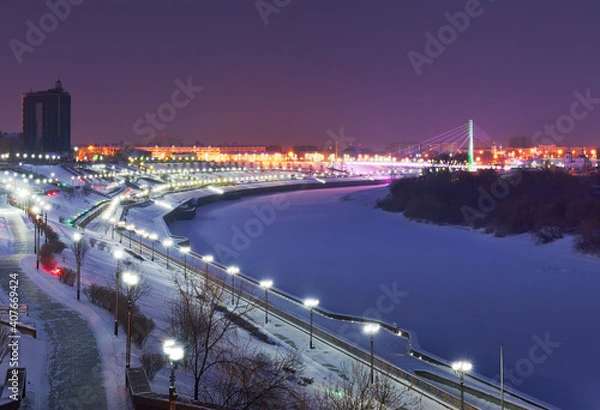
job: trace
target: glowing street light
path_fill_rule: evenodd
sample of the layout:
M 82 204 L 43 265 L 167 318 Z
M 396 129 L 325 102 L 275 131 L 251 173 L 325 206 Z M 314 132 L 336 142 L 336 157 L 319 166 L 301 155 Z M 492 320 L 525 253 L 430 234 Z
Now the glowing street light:
M 265 324 L 268 324 L 269 300 L 268 302 L 268 291 L 273 285 L 273 281 L 271 280 L 264 280 L 259 283 L 261 287 L 265 289 Z
M 374 335 L 378 332 L 380 328 L 380 324 L 366 324 L 363 329 L 364 333 L 369 334 L 370 336 L 371 357 L 371 361 L 370 366 L 371 366 L 370 373 L 370 380 L 372 385 L 374 381 Z
M 119 239 L 119 243 L 123 243 L 122 242 L 123 235 L 121 231 L 126 226 L 126 222 L 122 220 L 119 220 L 116 225 L 119 229 L 119 234 L 120 232 Z M 113 229 L 113 240 L 114 238 L 114 227 Z
M 209 266 L 213 261 L 214 263 L 214 257 L 211 255 L 206 255 L 202 257 L 202 259 L 205 263 L 205 271 L 208 276 Z
M 472 369 L 472 363 L 464 361 L 459 361 L 452 364 L 452 369 L 460 374 L 460 379 L 461 405 L 460 410 L 464 410 L 464 374 L 468 372 Z
M 187 255 L 190 251 L 190 247 L 184 246 L 180 248 L 181 253 L 183 253 L 184 259 L 184 277 L 186 280 L 187 282 Z
M 239 273 L 240 269 L 236 266 L 232 266 L 227 269 L 227 273 L 231 276 L 232 284 L 231 291 L 232 299 L 232 303 L 235 303 L 235 298 L 234 294 L 235 290 L 235 285 L 234 278 L 235 280 L 235 275 Z
M 132 234 L 135 229 L 135 225 L 134 224 L 130 224 L 126 226 L 126 228 L 129 232 L 129 249 L 131 249 L 132 243 Z
M 310 298 L 304 301 L 304 306 L 310 309 L 310 333 L 309 346 L 310 350 L 315 348 L 313 344 L 313 311 L 315 307 L 319 305 L 319 300 Z
M 144 229 L 140 229 L 140 230 L 136 232 L 139 235 L 140 239 L 140 256 L 143 256 L 143 239 L 146 235 L 146 233 Z
M 125 283 L 127 290 L 128 301 L 127 312 L 127 327 L 126 350 L 126 369 L 130 369 L 131 345 L 131 326 L 132 304 L 132 294 L 133 288 L 137 285 L 139 281 L 139 277 L 136 273 L 132 272 L 123 272 L 123 282 Z M 126 376 L 126 383 L 128 386 L 128 381 Z
M 162 244 L 166 249 L 166 259 L 167 264 L 166 266 L 168 270 L 169 268 L 169 259 L 170 261 L 169 254 L 169 249 L 173 244 L 173 240 L 170 238 L 166 238 L 168 239 L 163 240 Z
M 175 387 L 175 375 L 174 371 L 177 367 L 177 364 L 183 359 L 184 355 L 184 348 L 171 338 L 163 342 L 163 351 L 167 356 L 170 365 L 169 404 L 169 410 L 176 410 L 176 405 L 177 395 Z
M 120 260 L 123 258 L 124 254 L 123 250 L 117 249 L 113 252 L 113 256 L 117 261 L 117 265 L 115 277 L 116 278 L 115 287 L 115 306 L 114 329 L 114 335 L 118 337 L 118 328 L 119 306 L 119 298 L 120 264 Z
M 155 233 L 151 233 L 149 236 L 149 238 L 151 241 L 152 246 L 151 261 L 154 261 L 155 252 L 154 251 L 155 242 L 157 241 L 158 237 L 159 236 Z
M 108 220 L 111 225 L 111 239 L 114 239 L 114 233 L 116 222 L 116 218 L 114 217 L 110 217 Z
M 51 208 L 52 207 L 48 204 L 44 204 L 43 206 L 44 212 L 44 226 L 46 230 L 44 232 L 45 239 L 44 241 L 46 245 L 48 242 L 47 232 L 48 226 L 48 212 Z

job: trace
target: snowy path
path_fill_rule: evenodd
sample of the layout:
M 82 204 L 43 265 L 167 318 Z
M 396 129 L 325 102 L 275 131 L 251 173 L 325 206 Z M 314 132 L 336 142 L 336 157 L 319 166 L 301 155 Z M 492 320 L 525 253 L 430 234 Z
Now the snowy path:
M 27 408 L 38 409 L 73 409 L 77 408 L 96 409 L 107 409 L 106 392 L 104 388 L 102 367 L 95 336 L 84 319 L 78 314 L 55 300 L 26 276 L 19 265 L 23 255 L 16 254 L 0 258 L 0 276 L 6 278 L 9 273 L 19 272 L 19 297 L 21 302 L 29 305 L 30 318 L 37 321 L 38 339 L 46 341 L 47 350 L 44 363 L 46 383 L 40 383 L 48 387 L 46 391 L 37 390 L 35 404 L 29 403 Z M 7 219 L 15 240 L 13 248 L 15 252 L 19 251 L 24 252 L 28 245 L 28 228 L 18 214 L 10 213 Z M 3 287 L 8 286 L 8 281 L 2 280 Z M 21 352 L 26 356 L 32 353 Z

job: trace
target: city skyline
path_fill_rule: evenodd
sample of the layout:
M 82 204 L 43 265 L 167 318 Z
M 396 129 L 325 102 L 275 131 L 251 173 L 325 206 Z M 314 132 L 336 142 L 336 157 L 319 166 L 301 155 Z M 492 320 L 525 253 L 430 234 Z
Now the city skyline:
M 78 0 L 60 0 L 2 6 L 11 18 L 0 30 L 5 43 L 1 56 L 5 62 L 0 103 L 0 131 L 21 132 L 20 96 L 27 91 L 48 89 L 59 77 L 72 95 L 72 144 L 142 142 L 155 133 L 182 137 L 189 144 L 325 144 L 343 128 L 347 142 L 378 149 L 392 143 L 421 141 L 473 119 L 501 144 L 507 144 L 509 136 L 533 136 L 542 133 L 560 145 L 597 145 L 600 116 L 595 108 L 600 97 L 600 87 L 596 88 L 600 57 L 591 53 L 600 38 L 594 19 L 600 12 L 600 5 L 584 0 L 575 6 L 553 1 L 517 5 L 491 1 L 429 2 L 428 6 L 382 1 L 377 4 L 353 1 L 336 4 L 287 1 L 229 2 L 186 5 L 147 1 L 144 6 L 108 1 L 100 4 Z

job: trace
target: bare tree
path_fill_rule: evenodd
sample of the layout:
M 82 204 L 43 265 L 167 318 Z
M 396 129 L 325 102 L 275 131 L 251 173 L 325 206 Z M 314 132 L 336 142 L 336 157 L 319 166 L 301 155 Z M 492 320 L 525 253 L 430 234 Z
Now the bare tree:
M 401 408 L 422 409 L 419 397 L 411 395 L 408 388 L 397 388 L 392 380 L 384 375 L 378 374 L 372 384 L 370 378 L 370 371 L 362 364 L 355 362 L 351 364 L 343 363 L 340 374 L 344 381 L 339 385 L 332 386 L 317 394 L 317 409 L 322 410 L 384 410 Z
M 228 305 L 229 295 L 220 279 L 193 281 L 190 275 L 186 282 L 176 281 L 179 292 L 179 297 L 171 303 L 168 317 L 169 327 L 172 335 L 184 344 L 187 356 L 184 365 L 192 371 L 195 380 L 194 391 L 194 399 L 198 401 L 200 381 L 207 372 L 220 363 L 231 359 L 231 353 L 235 347 L 234 341 L 237 327 L 236 322 L 253 308 L 249 305 L 244 303 L 238 294 Z
M 273 355 L 254 351 L 254 349 L 238 349 L 239 353 L 219 363 L 212 373 L 208 383 L 203 383 L 203 398 L 211 403 L 225 407 L 243 410 L 269 410 L 298 408 L 298 404 L 303 402 L 303 397 L 299 383 L 303 366 L 299 353 L 290 350 L 278 351 Z
M 86 256 L 89 251 L 90 247 L 89 241 L 84 238 L 80 233 L 76 233 L 75 237 L 70 246 L 75 258 L 77 269 L 77 299 L 80 300 L 80 286 L 81 268 L 85 260 Z

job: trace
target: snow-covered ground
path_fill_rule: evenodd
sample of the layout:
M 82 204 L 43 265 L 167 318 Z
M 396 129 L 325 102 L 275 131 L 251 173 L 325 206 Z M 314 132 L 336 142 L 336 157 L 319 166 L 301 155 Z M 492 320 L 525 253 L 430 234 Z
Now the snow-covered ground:
M 58 278 L 41 269 L 35 269 L 35 256 L 13 257 L 15 236 L 32 238 L 32 225 L 19 210 L 4 204 L 0 209 L 0 254 L 7 269 L 20 268 L 21 302 L 29 304 L 31 308 L 29 316 L 20 318 L 38 328 L 38 339 L 22 336 L 20 365 L 28 368 L 28 392 L 24 409 L 46 409 L 50 404 L 53 408 L 122 409 L 129 407 L 124 386 L 125 333 L 122 328 L 118 337 L 113 336 L 113 315 L 91 304 L 83 294 L 80 302 L 75 299 L 75 289 L 60 282 Z M 306 334 L 282 323 L 273 318 L 266 331 L 282 339 L 278 347 L 257 346 L 263 349 L 284 349 L 288 346 L 297 346 L 305 355 L 305 376 L 316 381 L 308 389 L 323 388 L 339 381 L 335 372 L 350 358 L 323 344 L 319 345 L 316 350 L 308 350 Z M 139 302 L 142 312 L 156 320 L 157 328 L 146 343 L 144 351 L 134 348 L 132 354 L 132 366 L 139 366 L 139 356 L 144 352 L 161 352 L 161 339 L 167 336 L 165 319 L 167 303 L 173 298 L 173 268 L 167 271 L 163 262 L 152 262 L 147 260 L 142 263 L 142 272 L 151 285 L 152 292 Z M 107 247 L 95 246 L 88 255 L 82 268 L 82 289 L 93 283 L 114 285 L 115 261 L 110 254 L 115 248 L 126 246 L 125 239 L 121 245 L 116 237 L 112 240 L 107 220 L 99 218 L 83 232 L 86 238 L 94 238 Z M 75 230 L 59 222 L 59 218 L 66 219 L 106 198 L 93 194 L 87 196 L 77 193 L 72 197 L 61 194 L 49 198 L 52 208 L 48 214 L 48 221 L 68 244 Z M 163 203 L 144 210 L 135 222 L 149 230 L 155 225 L 158 232 L 165 227 L 156 219 L 165 208 Z M 177 373 L 177 387 L 180 395 L 192 395 L 192 376 L 180 367 Z M 168 369 L 164 368 L 156 377 L 152 385 L 154 391 L 164 393 L 168 391 Z M 192 192 L 165 196 L 164 202 L 171 207 L 191 197 Z M 66 249 L 57 262 L 75 269 L 75 261 L 70 250 Z M 423 397 L 423 408 L 436 410 L 446 408 Z M 6 293 L 7 287 L 3 285 L 0 300 L 5 305 L 8 301 Z M 262 324 L 263 312 L 254 312 L 253 320 Z M 0 375 L 8 368 L 6 360 L 0 367 Z M 49 167 L 44 172 L 59 171 L 58 167 Z M 14 266 L 7 264 L 14 259 Z M 70 178 L 68 173 L 61 178 Z
M 309 296 L 320 298 L 321 306 L 333 311 L 378 318 L 414 332 L 413 345 L 451 361 L 465 358 L 473 361 L 475 373 L 491 379 L 498 375 L 499 343 L 504 342 L 507 385 L 565 409 L 597 409 L 597 343 L 600 333 L 600 309 L 596 292 L 600 286 L 599 259 L 572 251 L 572 238 L 537 247 L 529 235 L 499 238 L 465 229 L 413 223 L 398 215 L 373 209 L 374 199 L 387 194 L 387 188 L 344 188 L 334 190 L 298 192 L 247 198 L 239 201 L 219 203 L 199 208 L 195 222 L 181 221 L 170 225 L 173 234 L 190 237 L 194 253 L 214 255 L 221 263 L 239 266 L 243 272 L 258 279 L 270 277 L 278 288 L 302 298 Z M 403 347 L 396 343 L 385 346 L 378 340 L 379 354 L 388 360 L 406 365 L 408 359 L 402 356 Z M 366 347 L 369 340 L 352 329 L 338 325 L 337 332 Z M 391 292 L 397 297 L 384 301 L 381 296 Z

